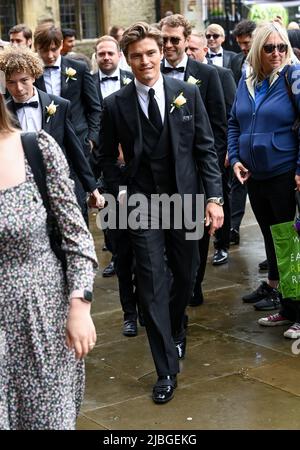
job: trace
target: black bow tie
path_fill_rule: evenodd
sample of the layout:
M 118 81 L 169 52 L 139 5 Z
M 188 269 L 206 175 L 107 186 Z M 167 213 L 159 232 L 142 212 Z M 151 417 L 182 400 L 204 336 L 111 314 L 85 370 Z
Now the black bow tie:
M 60 68 L 60 67 L 55 65 L 51 66 L 52 65 L 48 66 L 44 66 L 44 69 L 56 69 L 56 70 Z
M 165 66 L 162 68 L 162 72 L 167 74 L 168 73 L 169 73 L 173 71 L 175 71 L 183 73 L 185 70 L 185 68 L 183 67 L 169 67 Z
M 33 102 L 25 103 L 18 103 L 14 102 L 14 106 L 16 110 L 20 109 L 24 107 L 29 107 L 38 108 L 38 101 L 31 101 Z
M 101 82 L 104 82 L 110 80 L 116 81 L 118 80 L 118 76 L 113 76 L 111 77 L 105 77 L 101 78 Z
M 209 59 L 210 58 L 213 58 L 217 56 L 217 57 L 221 57 L 222 55 L 222 53 L 211 53 L 207 55 Z

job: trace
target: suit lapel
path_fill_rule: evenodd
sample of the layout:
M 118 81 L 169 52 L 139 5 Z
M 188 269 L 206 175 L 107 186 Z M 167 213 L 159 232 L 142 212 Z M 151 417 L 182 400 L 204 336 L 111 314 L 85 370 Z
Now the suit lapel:
M 46 86 L 45 84 L 43 75 L 41 76 L 37 79 L 35 80 L 34 85 L 39 89 L 45 92 L 46 92 Z
M 46 118 L 46 107 L 51 103 L 51 99 L 48 94 L 45 93 L 41 91 L 38 91 L 39 98 L 41 106 L 42 114 L 42 129 L 50 134 L 51 124 L 51 118 L 47 123 Z
M 67 90 L 68 85 L 66 81 L 66 77 L 67 78 L 65 75 L 67 67 L 67 63 L 64 57 L 62 55 L 61 60 L 61 97 L 63 97 L 65 98 Z
M 21 125 L 18 119 L 18 117 L 17 112 L 15 108 L 14 101 L 12 100 L 10 100 L 6 105 L 8 109 L 12 114 L 13 115 L 16 126 L 18 126 L 21 130 Z
M 171 114 L 171 105 L 174 100 L 181 92 L 177 89 L 173 88 L 171 78 L 169 81 L 168 77 L 164 76 L 165 98 L 166 102 L 165 113 L 165 120 L 168 120 L 168 122 L 173 150 L 174 154 L 176 154 L 178 149 L 179 141 L 179 135 L 181 128 L 181 118 L 182 116 L 181 111 L 175 108 Z
M 99 71 L 94 75 L 94 79 L 95 81 L 96 87 L 99 97 L 99 99 L 102 106 L 103 103 L 103 98 L 100 85 L 100 80 Z

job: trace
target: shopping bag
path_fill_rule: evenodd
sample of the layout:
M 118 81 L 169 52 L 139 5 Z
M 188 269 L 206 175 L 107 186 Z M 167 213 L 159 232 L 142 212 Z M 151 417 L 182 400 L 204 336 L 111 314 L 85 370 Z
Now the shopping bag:
M 270 226 L 275 249 L 278 268 L 280 280 L 279 285 L 279 290 L 281 291 L 283 298 L 290 298 L 294 300 L 300 300 L 300 237 L 295 228 L 295 220 Z

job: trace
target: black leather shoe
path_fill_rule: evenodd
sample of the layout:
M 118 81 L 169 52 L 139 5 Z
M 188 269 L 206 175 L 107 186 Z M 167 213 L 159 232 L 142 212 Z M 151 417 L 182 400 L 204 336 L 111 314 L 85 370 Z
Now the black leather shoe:
M 111 277 L 115 275 L 116 273 L 115 271 L 114 262 L 110 262 L 108 266 L 103 270 L 102 275 L 104 277 Z
M 227 250 L 223 249 L 216 249 L 214 253 L 213 259 L 212 262 L 213 265 L 220 265 L 224 264 L 228 262 L 228 254 Z
M 137 334 L 137 322 L 133 320 L 125 320 L 123 326 L 123 335 L 126 336 L 130 337 L 138 335 Z
M 194 307 L 198 306 L 202 304 L 204 300 L 201 286 L 194 289 L 193 295 L 188 304 L 189 306 Z
M 258 264 L 259 268 L 259 271 L 267 271 L 269 267 L 268 265 L 268 261 L 266 260 L 262 261 L 262 262 Z
M 165 376 L 159 376 L 157 381 L 153 388 L 152 397 L 153 401 L 158 404 L 165 403 L 169 401 L 173 398 L 174 394 L 174 391 L 177 386 L 177 380 L 176 375 L 167 375 Z
M 175 343 L 178 356 L 179 359 L 183 359 L 185 357 L 186 349 L 186 338 L 183 339 L 183 340 L 176 342 Z
M 240 243 L 240 235 L 238 230 L 232 228 L 230 231 L 230 245 L 239 245 Z

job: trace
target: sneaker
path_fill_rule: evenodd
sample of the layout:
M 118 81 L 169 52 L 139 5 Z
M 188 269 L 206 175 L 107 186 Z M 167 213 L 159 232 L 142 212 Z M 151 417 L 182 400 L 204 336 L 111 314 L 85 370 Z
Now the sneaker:
M 255 303 L 265 298 L 272 290 L 271 286 L 269 286 L 266 282 L 262 282 L 261 284 L 256 290 L 249 294 L 243 296 L 242 298 L 245 303 Z
M 288 330 L 283 333 L 284 336 L 291 339 L 296 339 L 300 338 L 300 323 L 297 323 L 297 322 L 293 324 Z
M 282 316 L 280 313 L 276 313 L 271 315 L 270 315 L 267 317 L 265 317 L 258 319 L 258 323 L 263 326 L 275 326 L 286 325 L 291 323 L 291 321 Z
M 215 250 L 212 262 L 213 265 L 220 265 L 224 264 L 228 262 L 228 253 L 226 250 L 222 249 L 219 249 Z
M 268 262 L 269 261 L 266 260 L 262 261 L 262 262 L 258 264 L 259 270 L 260 271 L 268 271 L 269 265 L 268 267 Z
M 272 290 L 265 298 L 259 301 L 253 305 L 256 310 L 261 311 L 267 311 L 272 310 L 279 309 L 281 305 L 281 296 L 280 292 L 276 289 L 272 289 Z
M 238 230 L 232 228 L 230 231 L 230 245 L 239 245 L 240 243 L 240 235 Z

